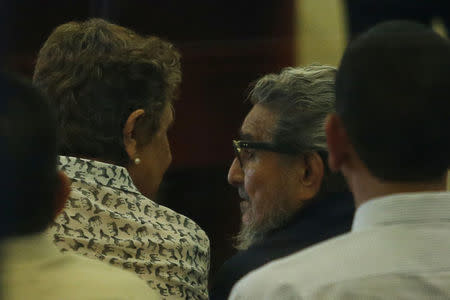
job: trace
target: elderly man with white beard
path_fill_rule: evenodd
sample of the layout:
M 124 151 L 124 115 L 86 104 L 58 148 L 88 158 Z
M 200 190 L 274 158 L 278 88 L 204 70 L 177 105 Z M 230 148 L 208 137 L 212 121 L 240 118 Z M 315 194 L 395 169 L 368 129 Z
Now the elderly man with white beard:
M 240 251 L 223 265 L 215 278 L 210 295 L 211 300 L 227 299 L 233 285 L 247 273 L 271 261 L 288 255 L 317 243 L 346 232 L 350 230 L 354 208 L 351 196 L 341 174 L 330 173 L 327 162 L 327 147 L 324 126 L 326 115 L 334 111 L 334 85 L 336 69 L 328 66 L 314 65 L 303 68 L 286 68 L 279 74 L 269 74 L 259 79 L 252 88 L 249 98 L 253 106 L 242 125 L 239 140 L 234 140 L 233 144 L 236 154 L 229 171 L 228 178 L 229 183 L 237 188 L 241 199 L 242 222 L 240 231 L 235 239 L 235 247 Z

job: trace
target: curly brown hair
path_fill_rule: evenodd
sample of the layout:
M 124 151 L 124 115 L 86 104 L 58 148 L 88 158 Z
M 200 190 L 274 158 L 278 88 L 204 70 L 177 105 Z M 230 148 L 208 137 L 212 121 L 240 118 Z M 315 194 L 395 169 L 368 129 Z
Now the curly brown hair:
M 58 26 L 49 37 L 39 52 L 33 79 L 34 84 L 46 94 L 57 112 L 57 119 L 60 138 L 60 154 L 65 155 L 96 158 L 125 166 L 130 161 L 123 145 L 123 127 L 131 112 L 137 109 L 145 109 L 145 117 L 138 120 L 136 124 L 136 138 L 141 145 L 148 143 L 159 128 L 161 116 L 166 105 L 171 105 L 181 80 L 180 54 L 172 44 L 157 37 L 143 37 L 129 29 L 113 24 L 101 19 L 91 19 L 84 22 L 71 22 Z

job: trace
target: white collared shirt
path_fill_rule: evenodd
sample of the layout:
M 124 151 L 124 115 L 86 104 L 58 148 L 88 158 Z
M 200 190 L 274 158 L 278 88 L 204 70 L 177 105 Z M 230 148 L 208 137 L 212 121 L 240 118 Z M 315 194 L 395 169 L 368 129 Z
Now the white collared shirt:
M 450 193 L 446 192 L 399 194 L 373 199 L 360 206 L 356 212 L 351 233 L 334 238 L 282 259 L 273 262 L 249 274 L 236 284 L 230 296 L 231 300 L 250 299 L 316 299 L 450 299 Z
M 16 300 L 77 300 L 81 299 L 90 300 L 112 300 L 116 299 L 131 300 L 145 300 L 160 299 L 158 294 L 147 286 L 143 281 L 133 274 L 94 260 L 68 254 L 64 255 L 59 252 L 45 234 L 35 234 L 27 236 L 9 238 L 0 242 L 1 262 L 1 299 Z

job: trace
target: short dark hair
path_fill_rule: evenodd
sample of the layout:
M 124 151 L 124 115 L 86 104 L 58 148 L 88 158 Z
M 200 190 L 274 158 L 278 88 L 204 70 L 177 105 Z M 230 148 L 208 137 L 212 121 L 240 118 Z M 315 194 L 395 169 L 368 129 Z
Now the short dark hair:
M 56 209 L 56 193 L 58 186 L 56 163 L 57 150 L 56 125 L 55 117 L 43 96 L 30 84 L 5 74 L 0 73 L 0 125 L 1 137 L 0 157 L 2 169 L 2 179 L 0 183 L 3 201 L 8 201 L 1 208 L 10 207 L 6 212 L 13 223 L 6 224 L 10 227 L 8 234 L 20 235 L 34 233 L 42 231 L 48 226 L 53 219 Z
M 81 157 L 97 158 L 123 165 L 130 161 L 123 145 L 123 127 L 130 113 L 137 109 L 145 109 L 145 117 L 137 121 L 138 141 L 142 144 L 147 143 L 159 128 L 161 116 L 165 107 L 171 103 L 181 79 L 180 55 L 173 45 L 156 37 L 143 37 L 130 30 L 101 19 L 92 19 L 84 22 L 72 22 L 58 26 L 46 41 L 38 55 L 33 81 L 49 98 L 50 102 L 56 107 L 58 124 L 61 139 L 60 154 Z
M 373 175 L 386 181 L 431 181 L 443 177 L 450 164 L 450 42 L 428 28 L 422 25 L 406 21 L 392 21 L 376 26 L 352 42 L 346 50 L 337 73 L 336 84 L 336 111 L 342 119 L 355 150 Z

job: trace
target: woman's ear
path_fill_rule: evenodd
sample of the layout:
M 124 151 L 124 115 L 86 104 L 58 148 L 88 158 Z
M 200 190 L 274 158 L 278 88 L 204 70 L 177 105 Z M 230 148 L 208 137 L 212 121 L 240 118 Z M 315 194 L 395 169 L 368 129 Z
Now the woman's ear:
M 137 146 L 136 133 L 135 135 L 136 129 L 136 124 L 137 120 L 145 114 L 145 111 L 142 109 L 137 109 L 130 114 L 126 122 L 125 123 L 123 130 L 123 140 L 125 148 L 125 150 L 127 153 L 130 159 L 134 159 L 136 155 L 137 151 Z
M 68 198 L 71 191 L 71 182 L 67 175 L 63 172 L 61 171 L 57 171 L 57 178 L 58 182 L 57 189 L 55 195 L 55 217 L 61 213 L 64 208 Z

